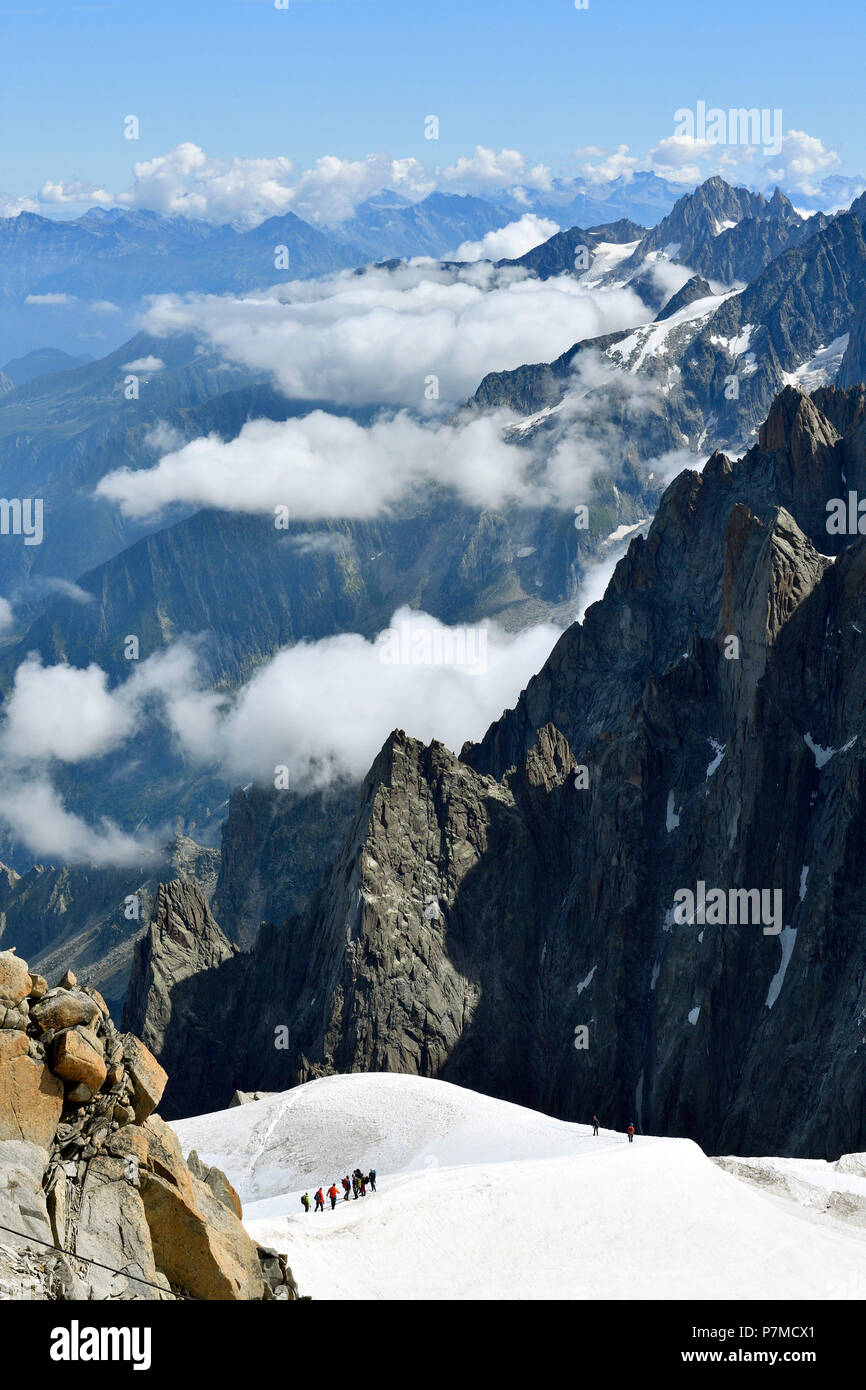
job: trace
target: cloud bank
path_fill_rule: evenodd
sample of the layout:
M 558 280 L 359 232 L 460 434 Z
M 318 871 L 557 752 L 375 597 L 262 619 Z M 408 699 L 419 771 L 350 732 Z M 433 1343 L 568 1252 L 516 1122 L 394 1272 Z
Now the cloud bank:
M 104 672 L 94 665 L 82 670 L 63 663 L 46 667 L 34 656 L 20 666 L 0 727 L 0 819 L 31 852 L 44 857 L 112 864 L 139 864 L 164 841 L 165 832 L 133 837 L 106 820 L 93 826 L 66 809 L 50 778 L 54 764 L 86 764 L 133 745 L 155 723 L 169 731 L 182 758 L 228 781 L 274 784 L 276 769 L 287 769 L 291 789 L 322 785 L 337 777 L 362 778 L 391 730 L 399 727 L 425 741 L 435 738 L 458 750 L 466 738 L 479 739 L 545 660 L 561 631 L 548 623 L 514 635 L 487 621 L 472 629 L 449 629 L 428 614 L 403 608 L 394 613 L 390 628 L 371 641 L 355 633 L 300 643 L 275 655 L 238 691 L 230 696 L 204 687 L 195 644 L 183 640 L 143 662 L 125 681 L 110 689 Z M 477 654 L 472 663 L 452 659 L 467 648 Z M 408 634 L 396 656 L 393 637 Z
M 347 271 L 315 281 L 292 282 L 249 296 L 159 296 L 144 319 L 144 329 L 155 336 L 191 333 L 229 360 L 269 374 L 288 397 L 349 405 L 384 404 L 435 409 L 438 403 L 456 403 L 471 395 L 486 372 L 513 369 L 527 362 L 551 360 L 577 341 L 648 321 L 649 310 L 629 288 L 583 288 L 580 279 L 565 274 L 542 282 L 516 267 L 497 271 L 486 262 L 449 272 L 433 261 L 419 261 L 391 271 L 373 267 L 361 276 Z
M 821 139 L 799 130 L 789 129 L 783 136 L 778 154 L 767 156 L 759 146 L 727 144 L 675 134 L 664 137 L 645 156 L 634 154 L 625 143 L 612 150 L 589 147 L 576 151 L 583 176 L 593 185 L 621 178 L 628 183 L 637 173 L 651 172 L 671 182 L 692 186 L 717 173 L 730 182 L 742 182 L 760 190 L 772 190 L 777 183 L 789 191 L 819 198 L 822 179 L 839 168 L 841 161 L 838 154 L 825 146 Z
M 799 129 L 786 130 L 778 157 L 766 157 L 761 149 L 665 135 L 643 155 L 624 144 L 612 149 L 586 147 L 574 151 L 575 163 L 557 172 L 515 149 L 477 146 L 471 154 L 460 156 L 444 169 L 428 167 L 414 157 L 395 158 L 381 151 L 356 160 L 325 154 L 307 169 L 298 169 L 289 157 L 217 157 L 189 140 L 154 158 L 133 163 L 131 187 L 119 192 L 82 179 L 47 179 L 39 192 L 31 195 L 0 194 L 0 215 L 13 216 L 21 211 L 52 212 L 100 207 L 142 208 L 219 223 L 255 224 L 290 211 L 314 224 L 336 225 L 351 217 L 362 202 L 388 189 L 416 202 L 435 190 L 478 195 L 528 207 L 552 197 L 565 201 L 589 187 L 647 171 L 684 186 L 694 184 L 714 173 L 764 189 L 780 181 L 789 191 L 820 197 L 821 180 L 841 166 L 840 157 L 819 138 Z
M 481 240 L 463 242 L 452 255 L 443 259 L 470 262 L 518 258 L 550 238 L 560 230 L 559 225 L 550 219 L 539 217 L 532 213 L 526 213 L 518 220 L 498 229 L 488 232 Z

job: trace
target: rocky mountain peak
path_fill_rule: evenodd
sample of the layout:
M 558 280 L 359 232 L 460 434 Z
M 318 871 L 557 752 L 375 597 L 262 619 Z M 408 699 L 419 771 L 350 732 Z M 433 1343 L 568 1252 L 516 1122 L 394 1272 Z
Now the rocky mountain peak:
M 815 453 L 822 448 L 833 447 L 839 438 L 838 434 L 817 408 L 809 396 L 792 386 L 786 386 L 775 399 L 766 420 L 760 429 L 758 445 L 763 452 L 789 451 L 792 457 L 802 457 L 804 452 L 814 457 Z
M 124 1009 L 124 1020 L 136 1019 L 142 1039 L 158 1054 L 164 1054 L 170 1022 L 179 1005 L 184 981 L 238 955 L 238 948 L 226 939 L 213 917 L 204 896 L 196 886 L 188 883 L 172 882 L 158 884 L 154 913 L 148 929 L 135 943 L 133 963 Z

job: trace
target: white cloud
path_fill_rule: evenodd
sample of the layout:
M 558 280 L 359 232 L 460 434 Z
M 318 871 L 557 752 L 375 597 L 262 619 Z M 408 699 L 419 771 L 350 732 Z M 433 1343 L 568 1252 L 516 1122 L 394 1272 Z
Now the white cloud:
M 222 159 L 209 155 L 193 142 L 184 142 L 165 154 L 133 164 L 133 185 L 128 191 L 114 194 L 101 187 L 81 181 L 44 183 L 38 199 L 45 206 L 114 206 L 154 210 L 165 215 L 180 215 L 218 223 L 235 222 L 251 224 L 292 211 L 311 222 L 338 222 L 350 216 L 359 202 L 388 187 L 412 199 L 422 197 L 434 189 L 436 181 L 415 158 L 393 159 L 384 154 L 372 154 L 361 160 L 344 160 L 330 154 L 317 160 L 313 167 L 298 173 L 288 157 Z
M 62 206 L 84 204 L 88 206 L 111 207 L 117 200 L 109 191 L 88 181 L 82 180 L 73 180 L 66 182 L 46 180 L 39 193 L 39 204 Z
M 123 364 L 123 370 L 134 371 L 157 372 L 164 369 L 165 365 L 163 360 L 151 354 L 144 356 Z
M 22 212 L 39 213 L 39 203 L 34 199 L 26 196 L 9 194 L 0 192 L 0 217 L 15 217 Z
M 25 304 L 41 306 L 59 306 L 71 304 L 76 302 L 76 297 L 65 293 L 47 293 L 43 294 L 28 294 L 25 298 Z
M 435 188 L 436 181 L 415 158 L 393 159 L 383 154 L 369 155 L 363 160 L 349 161 L 333 156 L 319 158 L 313 168 L 302 172 L 293 189 L 292 210 L 306 220 L 316 223 L 337 223 L 351 216 L 358 204 L 386 188 L 397 192 L 413 201 L 425 196 Z
M 628 549 L 628 545 L 617 547 L 615 553 L 605 557 L 587 566 L 579 597 L 579 602 L 575 615 L 575 621 L 583 622 L 588 608 L 602 599 L 618 562 Z
M 32 854 L 49 860 L 71 862 L 91 862 L 101 865 L 139 865 L 150 855 L 156 854 L 160 836 L 130 836 L 106 818 L 93 827 L 65 808 L 58 793 L 45 776 L 23 777 L 4 771 L 0 775 L 0 819 Z
M 396 158 L 381 152 L 350 160 L 329 153 L 300 171 L 286 155 L 256 158 L 221 158 L 209 154 L 189 140 L 161 155 L 133 164 L 131 187 L 117 193 L 85 180 L 46 180 L 36 196 L 0 195 L 0 215 L 13 216 L 22 211 L 84 210 L 89 207 L 149 208 L 167 215 L 183 215 L 212 222 L 253 225 L 290 211 L 316 224 L 338 224 L 351 216 L 361 202 L 383 190 L 394 190 L 414 202 L 438 188 L 495 198 L 501 194 L 530 207 L 533 197 L 554 193 L 571 196 L 584 186 L 616 180 L 631 181 L 636 173 L 650 171 L 685 187 L 716 173 L 763 188 L 777 181 L 815 197 L 823 175 L 839 166 L 840 158 L 816 137 L 790 129 L 772 168 L 759 149 L 694 140 L 673 134 L 665 136 L 643 156 L 623 144 L 611 150 L 589 145 L 574 151 L 580 178 L 565 174 L 555 178 L 551 168 L 514 149 L 479 146 L 444 169 L 429 169 L 414 157 Z
M 163 420 L 159 420 L 144 436 L 144 444 L 149 448 L 161 454 L 180 449 L 185 443 L 185 436 L 175 427 Z
M 217 735 L 226 767 L 238 778 L 245 776 L 272 780 L 275 766 L 287 765 L 291 780 L 303 784 L 326 781 L 337 775 L 363 776 L 390 731 L 395 727 L 425 741 L 437 738 L 455 750 L 467 739 L 480 740 L 492 720 L 514 701 L 531 676 L 540 668 L 561 632 L 549 623 L 518 634 L 507 633 L 494 624 L 485 622 L 486 672 L 480 675 L 458 665 L 389 664 L 383 659 L 386 649 L 382 638 L 370 642 L 356 634 L 339 635 L 313 644 L 302 643 L 279 654 L 252 679 L 222 723 Z M 433 651 L 437 633 L 443 639 L 450 631 L 431 616 L 404 608 L 395 613 L 390 626 L 399 634 L 408 623 L 413 640 L 426 633 Z M 474 638 L 467 631 L 463 636 L 468 650 Z
M 792 191 L 819 197 L 821 180 L 841 163 L 838 154 L 826 148 L 820 139 L 803 131 L 789 130 L 783 137 L 779 154 L 765 156 L 761 147 L 744 144 L 727 144 L 677 133 L 664 137 L 644 156 L 634 155 L 626 144 L 612 151 L 590 147 L 574 152 L 582 159 L 581 172 L 593 184 L 621 177 L 628 183 L 637 172 L 652 172 L 674 183 L 691 186 L 717 173 L 732 183 L 740 182 L 762 190 L 772 189 L 777 183 Z
M 132 192 L 119 200 L 127 205 L 214 221 L 250 220 L 284 213 L 290 209 L 293 195 L 288 181 L 294 165 L 287 157 L 216 159 L 191 142 L 184 142 L 166 154 L 133 165 L 134 183 Z
M 547 192 L 552 186 L 551 170 L 541 163 L 533 164 L 519 151 L 502 149 L 498 153 L 479 145 L 471 156 L 462 156 L 442 173 L 429 171 L 416 157 L 394 158 L 380 151 L 351 161 L 332 154 L 319 157 L 310 169 L 298 170 L 287 156 L 264 158 L 221 158 L 209 155 L 197 144 L 187 140 L 164 154 L 133 164 L 133 184 L 128 190 L 116 193 L 84 180 L 46 180 L 37 199 L 9 199 L 8 206 L 15 211 L 75 207 L 136 207 L 215 222 L 241 222 L 251 224 L 291 211 L 312 223 L 333 224 L 349 218 L 361 202 L 385 189 L 396 191 L 414 202 L 440 187 L 484 193 L 508 191 L 520 199 L 530 190 Z
M 527 362 L 550 361 L 577 341 L 647 321 L 647 309 L 629 288 L 589 289 L 568 274 L 543 281 L 512 267 L 497 272 L 485 261 L 458 272 L 444 270 L 432 261 L 418 261 L 391 272 L 371 268 L 361 276 L 346 272 L 315 281 L 294 282 L 249 296 L 163 296 L 156 299 L 144 322 L 153 335 L 192 333 L 231 360 L 269 373 L 288 397 L 352 405 L 380 403 L 431 409 L 424 396 L 429 377 L 436 376 L 440 401 L 455 403 L 471 395 L 486 372 L 515 368 Z
M 575 151 L 576 156 L 582 160 L 581 171 L 591 183 L 601 183 L 620 178 L 629 183 L 635 172 L 642 166 L 638 157 L 631 154 L 628 146 L 623 144 L 610 152 L 598 147 L 584 147 Z
M 688 282 L 693 277 L 694 273 L 688 266 L 677 264 L 669 260 L 662 254 L 649 261 L 648 267 L 650 278 L 659 293 L 663 295 L 665 302 Z
M 450 256 L 443 258 L 464 262 L 473 262 L 484 260 L 515 259 L 548 240 L 560 230 L 558 224 L 551 220 L 529 213 L 502 228 L 490 231 L 480 241 L 466 241 Z
M 12 606 L 7 599 L 0 597 L 0 636 L 11 630 L 14 626 L 14 615 Z
M 497 509 L 513 506 L 571 508 L 591 486 L 592 476 L 602 472 L 617 478 L 622 466 L 622 420 L 636 420 L 657 405 L 660 387 L 650 379 L 619 371 L 600 355 L 584 351 L 578 359 L 565 396 L 552 419 L 554 430 L 527 441 L 525 423 L 506 411 L 462 412 L 447 422 L 421 421 L 406 411 L 382 413 L 369 425 L 318 410 L 286 421 L 249 421 L 235 438 L 226 442 L 217 436 L 200 437 L 165 455 L 152 469 L 119 469 L 99 481 L 97 494 L 118 504 L 126 515 L 151 518 L 176 503 L 264 515 L 284 506 L 292 522 L 370 518 L 391 513 L 426 496 L 433 487 L 449 489 L 469 506 Z
M 471 156 L 460 156 L 455 163 L 444 170 L 441 179 L 442 186 L 488 195 L 500 191 L 520 192 L 533 188 L 539 191 L 549 191 L 552 185 L 551 169 L 541 163 L 529 168 L 527 158 L 519 151 L 503 148 L 498 152 L 478 144 Z
M 94 599 L 94 595 L 73 582 L 61 577 L 53 577 L 38 575 L 30 575 L 30 585 L 38 592 L 57 593 L 79 603 L 91 603 Z
M 522 477 L 532 458 L 528 451 L 506 443 L 501 436 L 502 416 L 485 414 L 457 423 L 436 426 L 419 422 L 405 412 L 377 419 L 367 428 L 348 418 L 316 411 L 302 418 L 284 421 L 258 420 L 247 423 L 236 438 L 226 443 L 216 436 L 201 437 L 166 455 L 153 469 L 120 469 L 100 480 L 96 493 L 120 504 L 125 515 L 152 517 L 176 501 L 252 513 L 266 513 L 283 504 L 293 519 L 374 518 L 433 484 L 452 488 L 470 504 L 494 506 L 529 496 L 531 490 Z
M 101 754 L 124 742 L 133 728 L 133 715 L 108 691 L 106 674 L 96 664 L 82 670 L 61 664 L 45 668 L 37 657 L 31 656 L 16 669 L 13 689 L 7 700 L 0 744 L 5 759 L 14 762 L 38 762 L 53 758 L 63 762 L 76 763 Z
M 97 666 L 80 671 L 63 664 L 45 668 L 35 657 L 20 667 L 2 726 L 3 771 L 0 775 L 0 817 L 31 852 L 51 858 L 137 864 L 160 843 L 158 834 L 139 841 L 106 821 L 94 827 L 66 810 L 48 775 L 51 760 L 71 762 L 100 757 L 132 742 L 152 720 L 169 729 L 178 749 L 191 764 L 209 767 L 228 780 L 273 782 L 275 768 L 287 765 L 292 786 L 324 783 L 336 776 L 362 777 L 391 730 L 398 727 L 426 741 L 436 737 L 457 750 L 467 738 L 478 739 L 543 663 L 561 631 L 549 623 L 515 635 L 487 621 L 474 629 L 448 629 L 429 615 L 404 608 L 395 612 L 391 626 L 399 635 L 407 626 L 413 641 L 403 649 L 412 655 L 419 634 L 427 644 L 426 661 L 388 659 L 387 632 L 370 641 L 355 633 L 300 644 L 276 654 L 232 697 L 203 687 L 195 647 L 182 641 L 142 663 L 127 680 L 111 690 Z M 459 665 L 460 653 L 480 651 L 484 660 Z
M 301 554 L 319 554 L 346 555 L 354 550 L 354 539 L 338 531 L 299 532 L 290 537 L 290 544 Z
M 841 163 L 839 156 L 833 151 L 826 149 L 821 140 L 802 131 L 789 130 L 784 137 L 779 158 L 782 162 L 766 172 L 766 183 L 781 183 L 794 191 L 814 196 L 819 195 L 821 179 Z
M 682 135 L 670 135 L 662 139 L 645 156 L 634 155 L 626 144 L 613 151 L 593 149 L 580 152 L 594 156 L 581 164 L 581 171 L 591 184 L 602 184 L 621 177 L 628 184 L 637 172 L 652 172 L 670 182 L 691 186 L 716 173 L 736 179 L 735 166 L 745 160 L 750 160 L 756 151 L 736 147 L 731 147 Z

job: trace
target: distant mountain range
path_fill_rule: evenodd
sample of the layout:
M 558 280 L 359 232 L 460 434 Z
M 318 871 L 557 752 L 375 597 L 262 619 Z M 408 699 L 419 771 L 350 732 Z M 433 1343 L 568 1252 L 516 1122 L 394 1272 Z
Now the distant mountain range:
M 72 356 L 99 355 L 129 339 L 136 327 L 136 314 L 148 294 L 193 291 L 217 293 L 241 292 L 289 279 L 303 279 L 394 257 L 429 256 L 440 258 L 529 212 L 555 220 L 561 228 L 598 226 L 626 219 L 645 227 L 656 227 L 683 196 L 683 187 L 648 171 L 600 183 L 555 180 L 548 191 L 519 200 L 505 191 L 486 197 L 435 191 L 416 204 L 388 190 L 361 202 L 352 216 L 339 224 L 314 226 L 292 213 L 271 217 L 251 229 L 138 209 L 94 208 L 75 219 L 64 221 L 28 212 L 0 219 L 0 358 L 25 355 L 50 343 Z M 811 199 L 797 193 L 793 200 L 800 209 L 836 208 L 849 202 L 864 189 L 864 180 L 836 177 L 826 180 L 819 195 Z M 275 269 L 276 247 L 286 247 L 288 268 Z M 15 385 L 21 378 L 5 373 Z
M 460 505 L 444 490 L 377 522 L 334 521 L 318 528 L 327 547 L 297 545 L 298 526 L 282 534 L 253 517 L 180 506 L 155 524 L 132 522 L 91 494 L 100 477 L 121 465 L 152 467 L 161 447 L 150 434 L 159 422 L 184 440 L 212 433 L 229 440 L 252 418 L 286 419 L 330 403 L 286 400 L 263 375 L 229 365 L 190 337 L 134 337 L 103 358 L 76 364 L 62 349 L 13 355 L 3 371 L 10 385 L 0 397 L 0 458 L 6 495 L 43 495 L 46 519 L 63 518 L 50 547 L 0 546 L 0 593 L 15 600 L 16 625 L 0 646 L 0 685 L 6 691 L 27 652 L 84 666 L 96 660 L 114 681 L 126 674 L 117 634 L 139 633 L 145 657 L 186 632 L 204 636 L 213 682 L 234 689 L 284 646 L 349 630 L 371 637 L 401 604 L 410 603 L 451 624 L 496 617 L 512 628 L 571 616 L 590 564 L 611 554 L 611 538 L 654 514 L 663 485 L 648 463 L 665 452 L 727 445 L 735 454 L 755 440 L 777 394 L 790 386 L 808 391 L 863 382 L 866 365 L 866 196 L 836 216 L 803 217 L 779 190 L 770 198 L 713 179 L 679 198 L 650 229 L 626 217 L 567 228 L 519 258 L 498 262 L 542 279 L 566 274 L 600 287 L 630 286 L 653 315 L 651 322 L 574 345 L 553 363 L 532 363 L 484 377 L 466 408 L 474 412 L 505 406 L 515 414 L 510 437 L 537 445 L 543 458 L 570 444 L 571 417 L 563 405 L 582 387 L 574 370 L 588 360 L 601 361 L 611 378 L 594 386 L 581 430 L 615 429 L 620 463 L 593 479 L 591 530 L 578 532 L 569 511 L 552 508 L 487 510 Z M 359 789 L 338 785 L 330 795 L 282 795 L 254 787 L 234 794 L 212 771 L 186 768 L 164 735 L 148 733 L 139 742 L 144 778 L 121 757 L 57 772 L 56 783 L 70 808 L 90 817 L 110 815 L 126 828 L 165 824 L 212 846 L 227 823 L 215 898 L 218 920 L 235 941 L 250 944 L 260 919 L 302 912 L 349 829 Z M 139 923 L 104 915 L 119 882 L 133 892 L 152 872 L 91 870 L 72 892 L 60 867 L 57 892 L 64 897 L 63 935 L 121 998 Z M 450 252 L 464 235 L 482 235 L 486 218 L 507 222 L 514 210 L 436 195 L 419 205 L 371 204 L 361 218 L 371 239 L 357 254 L 370 259 L 376 226 L 389 228 L 391 256 L 416 254 L 419 238 L 439 236 Z M 71 238 L 104 234 L 117 264 L 131 227 L 147 242 L 146 217 L 110 213 L 72 226 Z M 124 365 L 154 355 L 164 361 L 132 413 L 121 395 Z M 5 919 L 7 942 L 40 896 L 25 878 L 12 885 Z M 821 516 L 808 512 L 804 494 L 798 497 L 796 519 L 815 540 Z M 30 857 L 7 837 L 0 851 L 18 870 L 30 870 Z M 629 381 L 652 388 L 640 414 L 629 409 Z M 853 449 L 859 436 L 834 414 L 834 427 Z M 38 948 L 49 954 L 62 924 L 55 922 Z M 363 424 L 376 412 L 371 404 L 351 412 Z M 173 231 L 168 219 L 165 236 L 189 237 L 190 224 Z M 98 886 L 101 873 L 114 873 L 110 887 Z M 204 241 L 221 231 L 201 224 Z M 237 243 L 254 235 L 229 230 Z
M 394 256 L 443 256 L 468 239 L 476 239 L 512 220 L 512 212 L 483 199 L 435 192 L 419 203 L 395 206 L 387 200 L 362 203 L 352 219 L 333 230 L 314 227 L 292 213 L 270 218 L 249 230 L 146 211 L 93 209 L 74 221 L 58 221 L 30 213 L 0 219 L 0 357 L 42 348 L 47 338 L 66 353 L 93 352 L 107 337 L 115 346 L 130 336 L 145 296 L 168 292 L 239 293 L 293 279 L 304 279 Z

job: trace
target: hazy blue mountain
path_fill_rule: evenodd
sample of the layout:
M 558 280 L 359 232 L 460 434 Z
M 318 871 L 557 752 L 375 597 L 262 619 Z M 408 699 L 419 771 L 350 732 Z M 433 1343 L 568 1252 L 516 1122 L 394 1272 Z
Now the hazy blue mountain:
M 0 395 L 0 466 L 5 496 L 43 499 L 45 537 L 41 545 L 25 545 L 23 536 L 6 536 L 0 549 L 0 594 L 16 600 L 25 581 L 69 580 L 131 543 L 146 527 L 123 518 L 118 508 L 92 497 L 97 481 L 113 468 L 151 466 L 157 458 L 156 448 L 147 442 L 150 432 L 160 419 L 185 433 L 184 411 L 193 411 L 218 394 L 252 381 L 248 370 L 224 365 L 214 356 L 198 352 L 196 342 L 184 337 L 156 340 L 141 333 L 111 354 L 68 370 L 40 376 Z M 153 357 L 165 364 L 160 370 L 139 371 L 139 399 L 126 400 L 127 363 Z M 201 419 L 198 415 L 189 433 L 197 433 Z
M 551 193 L 532 196 L 531 209 L 539 214 L 553 218 L 562 227 L 578 224 L 584 226 L 617 221 L 623 217 L 645 226 L 653 226 L 668 213 L 683 192 L 683 185 L 672 183 L 651 172 L 638 172 L 629 179 L 623 177 L 604 183 L 592 183 L 576 181 L 556 181 Z
M 417 204 L 398 203 L 391 197 L 370 199 L 358 207 L 353 217 L 333 229 L 363 250 L 369 260 L 396 257 L 430 256 L 441 259 L 456 250 L 463 241 L 481 239 L 486 233 L 506 225 L 515 218 L 512 211 L 478 197 L 434 192 Z
M 74 221 L 60 222 L 28 212 L 0 220 L 0 355 L 21 356 L 41 347 L 49 334 L 59 348 L 73 355 L 104 355 L 105 349 L 131 336 L 134 312 L 147 294 L 187 292 L 240 293 L 290 279 L 305 279 L 395 256 L 443 256 L 460 245 L 512 220 L 510 212 L 484 199 L 436 193 L 414 205 L 391 197 L 362 203 L 353 218 L 335 227 L 315 227 L 288 211 L 247 230 L 143 210 L 92 210 Z M 287 248 L 288 268 L 275 269 L 277 247 Z
M 74 356 L 58 349 L 48 347 L 33 350 L 22 357 L 11 359 L 0 370 L 13 386 L 23 385 L 43 375 L 69 370 L 82 365 L 91 359 L 89 355 Z

